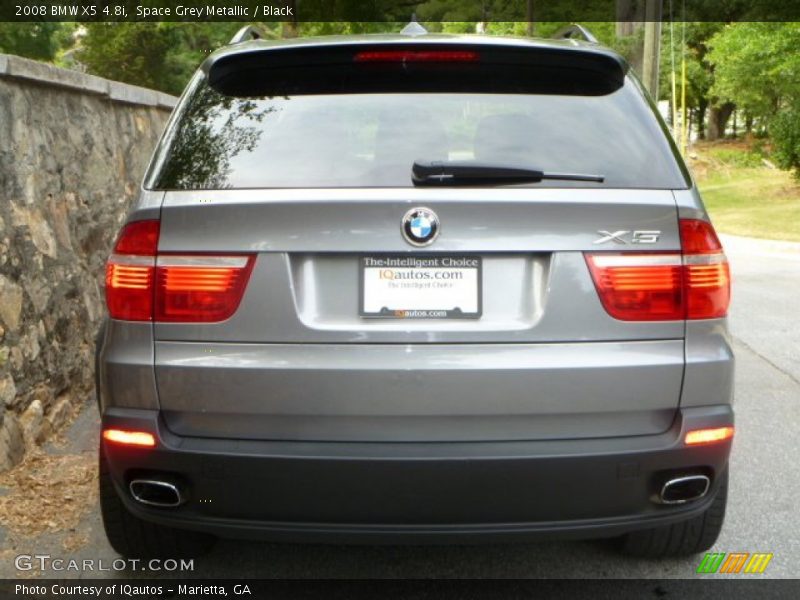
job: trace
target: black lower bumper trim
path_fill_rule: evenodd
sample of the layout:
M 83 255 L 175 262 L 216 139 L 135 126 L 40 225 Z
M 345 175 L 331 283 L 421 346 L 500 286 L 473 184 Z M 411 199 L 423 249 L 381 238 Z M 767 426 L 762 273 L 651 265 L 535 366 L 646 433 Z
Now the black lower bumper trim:
M 610 536 L 685 519 L 701 513 L 714 499 L 718 475 L 726 469 L 731 442 L 687 448 L 682 442 L 686 429 L 731 425 L 733 417 L 729 406 L 682 409 L 671 430 L 657 436 L 524 442 L 411 444 L 272 442 L 185 438 L 169 433 L 155 411 L 111 409 L 103 417 L 104 426 L 152 431 L 158 441 L 154 450 L 103 445 L 115 486 L 131 512 L 146 520 L 176 527 L 200 530 L 227 537 L 243 537 L 295 542 L 457 543 L 555 537 L 578 538 Z M 160 475 L 182 481 L 188 497 L 181 507 L 160 509 L 137 504 L 126 491 L 130 478 Z M 712 479 L 710 493 L 700 500 L 681 506 L 663 506 L 654 501 L 665 479 L 683 473 L 704 473 Z

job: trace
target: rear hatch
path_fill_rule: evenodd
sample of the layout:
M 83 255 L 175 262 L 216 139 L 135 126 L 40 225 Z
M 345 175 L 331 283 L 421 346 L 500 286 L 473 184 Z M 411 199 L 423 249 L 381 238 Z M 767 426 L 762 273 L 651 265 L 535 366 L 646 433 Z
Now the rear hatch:
M 683 319 L 624 320 L 612 317 L 601 302 L 585 253 L 615 254 L 640 250 L 681 253 L 674 189 L 686 187 L 686 179 L 657 117 L 615 56 L 591 48 L 389 41 L 273 48 L 254 45 L 211 61 L 193 83 L 155 158 L 147 185 L 164 191 L 158 252 L 165 265 L 222 257 L 249 257 L 252 270 L 233 314 L 221 322 L 193 322 L 192 316 L 156 321 L 156 375 L 163 414 L 171 430 L 184 435 L 265 439 L 384 441 L 547 439 L 652 434 L 668 429 L 678 404 L 683 373 Z M 492 181 L 480 185 L 413 185 L 413 163 L 510 166 L 553 174 L 600 176 L 601 181 L 561 179 L 520 182 Z M 419 241 L 438 227 L 429 244 Z

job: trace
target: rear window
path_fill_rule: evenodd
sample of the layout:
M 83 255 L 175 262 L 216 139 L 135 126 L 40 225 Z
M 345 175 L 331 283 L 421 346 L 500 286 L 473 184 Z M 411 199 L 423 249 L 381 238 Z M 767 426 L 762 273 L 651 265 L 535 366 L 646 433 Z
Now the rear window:
M 604 175 L 603 183 L 551 181 L 526 185 L 536 187 L 684 188 L 688 185 L 660 123 L 630 79 L 620 88 L 602 95 L 537 93 L 423 92 L 301 94 L 297 95 L 242 97 L 221 94 L 202 80 L 184 108 L 172 133 L 163 141 L 146 186 L 162 190 L 201 190 L 243 188 L 412 187 L 411 169 L 415 160 L 472 160 L 557 172 Z

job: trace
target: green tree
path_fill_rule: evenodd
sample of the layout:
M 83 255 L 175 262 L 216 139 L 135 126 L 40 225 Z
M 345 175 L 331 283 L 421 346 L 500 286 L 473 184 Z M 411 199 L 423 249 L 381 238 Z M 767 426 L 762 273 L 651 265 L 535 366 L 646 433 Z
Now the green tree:
M 709 60 L 714 64 L 715 78 L 711 93 L 742 108 L 749 120 L 757 120 L 765 126 L 775 147 L 775 159 L 783 168 L 793 168 L 800 178 L 800 51 L 800 22 L 774 23 L 745 22 L 728 25 L 710 40 Z
M 77 57 L 86 67 L 89 72 L 107 78 L 177 94 L 184 88 L 192 73 L 207 55 L 228 42 L 242 23 L 176 23 L 170 22 L 148 23 L 126 23 L 91 23 L 86 25 L 86 34 Z
M 173 28 L 161 23 L 90 23 L 85 26 L 87 31 L 78 58 L 87 68 L 90 73 L 119 81 L 166 91 L 174 91 L 174 75 L 166 57 L 167 53 L 174 47 L 175 37 Z
M 227 44 L 233 36 L 244 24 L 236 23 L 214 22 L 210 23 L 161 23 L 173 44 L 163 57 L 171 78 L 168 92 L 175 94 L 180 93 L 193 73 L 207 56 L 215 50 Z M 272 23 L 269 28 L 273 35 L 277 35 L 278 24 Z
M 796 177 L 800 179 L 800 100 L 795 100 L 793 104 L 787 107 L 773 117 L 770 123 L 769 130 L 774 146 L 773 157 L 781 168 L 794 169 Z
M 0 22 L 0 53 L 8 53 L 39 60 L 49 61 L 53 59 L 58 49 L 57 35 L 62 27 L 60 23 L 43 22 L 39 23 L 22 23 Z
M 681 85 L 681 64 L 684 56 L 686 60 L 686 99 L 687 109 L 697 127 L 699 138 L 705 138 L 705 127 L 707 112 L 711 113 L 710 118 L 715 119 L 715 132 L 721 127 L 724 131 L 724 123 L 720 124 L 721 113 L 710 95 L 710 91 L 714 78 L 713 66 L 707 59 L 709 39 L 725 25 L 718 22 L 701 22 L 699 23 L 665 23 L 662 30 L 660 84 L 659 99 L 672 101 L 672 78 L 674 72 L 676 83 L 676 94 L 680 95 Z
M 709 59 L 715 70 L 715 80 L 711 90 L 713 94 L 736 104 L 753 117 L 768 119 L 800 96 L 800 23 L 769 23 L 747 22 L 727 25 L 710 40 Z

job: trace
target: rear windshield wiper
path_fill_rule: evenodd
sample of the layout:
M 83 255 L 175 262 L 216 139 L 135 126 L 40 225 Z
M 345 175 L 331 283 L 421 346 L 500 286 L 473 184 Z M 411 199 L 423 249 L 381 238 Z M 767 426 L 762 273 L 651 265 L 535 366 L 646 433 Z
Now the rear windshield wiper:
M 547 180 L 584 181 L 601 183 L 605 180 L 603 175 L 568 173 L 549 173 L 534 169 L 497 164 L 483 163 L 472 161 L 415 161 L 412 168 L 412 180 L 415 186 L 470 186 L 493 185 L 507 185 L 527 183 L 536 183 Z

